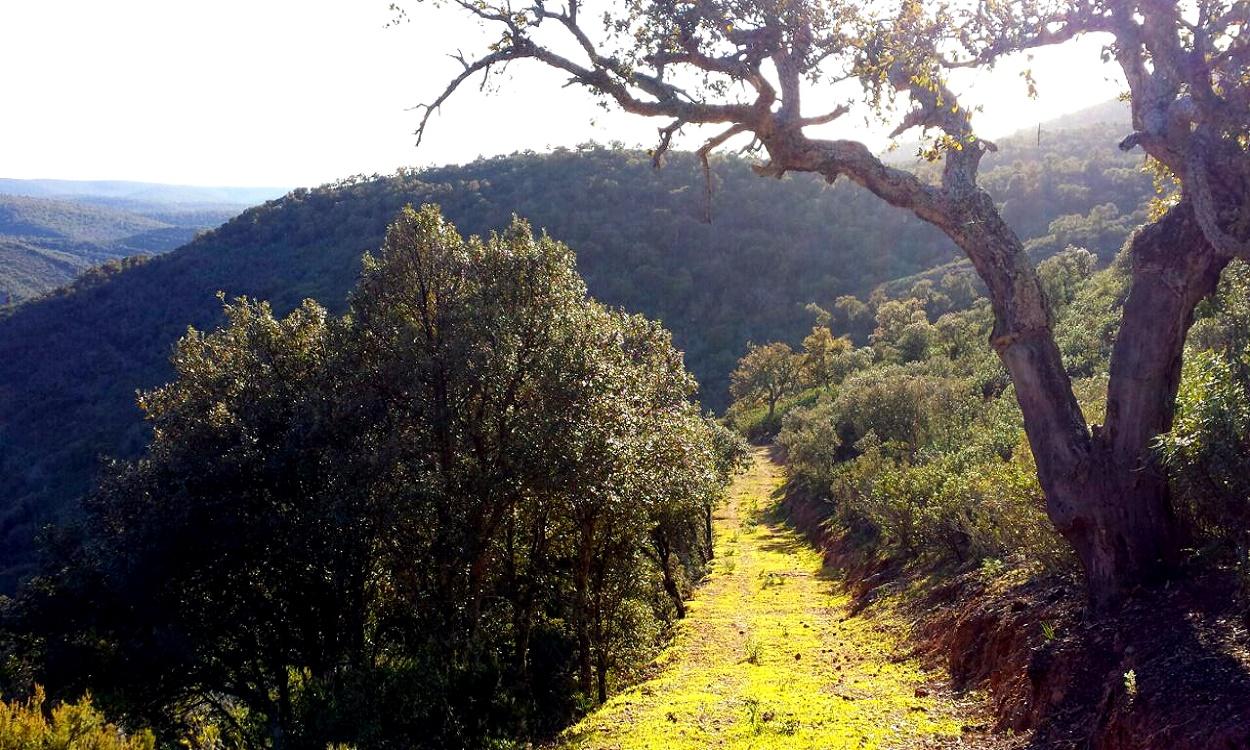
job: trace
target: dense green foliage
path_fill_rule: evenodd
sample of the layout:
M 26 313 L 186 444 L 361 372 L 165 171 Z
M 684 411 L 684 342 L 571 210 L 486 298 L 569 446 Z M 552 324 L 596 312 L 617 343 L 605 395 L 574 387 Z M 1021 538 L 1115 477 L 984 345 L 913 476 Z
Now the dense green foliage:
M 96 198 L 54 199 L 7 195 L 0 193 L 0 307 L 36 296 L 68 283 L 89 267 L 132 255 L 164 252 L 191 241 L 197 232 L 222 223 L 242 210 L 243 206 L 120 203 Z
M 811 322 L 803 306 L 814 301 L 832 310 L 839 295 L 866 295 L 875 285 L 949 262 L 954 254 L 945 238 L 904 212 L 888 207 L 854 186 L 795 175 L 778 182 L 757 177 L 742 160 L 714 161 L 711 225 L 698 162 L 690 155 L 672 154 L 667 168 L 655 172 L 645 154 L 590 148 L 575 152 L 518 155 L 385 178 L 351 180 L 293 194 L 248 212 L 184 248 L 123 270 L 105 269 L 67 291 L 0 316 L 0 573 L 7 588 L 31 563 L 34 529 L 60 515 L 87 486 L 101 455 L 135 456 L 147 435 L 132 401 L 135 389 L 152 387 L 169 379 L 168 350 L 189 324 L 206 329 L 221 323 L 215 292 L 268 299 L 281 314 L 309 296 L 335 310 L 353 282 L 360 252 L 379 243 L 386 223 L 405 203 L 438 202 L 457 225 L 477 234 L 505 225 L 514 210 L 579 248 L 579 269 L 597 298 L 663 321 L 702 386 L 702 403 L 718 409 L 728 401 L 729 375 L 749 340 L 800 342 Z M 987 158 L 986 182 L 1004 193 L 1024 236 L 1042 236 L 1057 219 L 1082 227 L 1095 207 L 1113 202 L 1123 214 L 1142 209 L 1152 185 L 1136 159 L 1116 151 L 1119 125 L 1085 124 L 1072 131 L 1057 123 L 1036 134 L 1001 141 L 1000 152 Z M 963 280 L 951 293 L 957 297 L 972 288 Z
M 986 343 L 993 320 L 986 299 L 955 309 L 924 279 L 901 297 L 841 302 L 842 321 L 872 319 L 871 347 L 841 346 L 837 355 L 847 365 L 834 371 L 805 368 L 807 390 L 783 403 L 771 431 L 787 452 L 791 489 L 825 501 L 829 516 L 872 549 L 938 565 L 963 565 L 1010 559 L 1053 570 L 1072 567 L 1071 552 L 1044 515 L 1044 502 L 1009 380 Z M 1246 302 L 1250 281 L 1245 265 L 1235 265 L 1225 278 L 1219 295 L 1202 306 L 1191 337 L 1174 430 L 1158 439 L 1158 450 L 1172 475 L 1175 501 L 1201 544 L 1244 564 L 1250 514 L 1246 439 L 1250 432 L 1250 353 Z M 1038 269 L 1057 318 L 1056 334 L 1085 415 L 1096 422 L 1103 410 L 1108 361 L 1129 281 L 1123 257 L 1106 270 L 1094 273 L 1094 254 L 1074 247 L 1044 261 Z M 824 313 L 795 362 L 826 358 L 838 318 Z M 770 433 L 757 405 L 747 400 L 729 411 L 737 428 L 750 436 Z
M 206 715 L 246 746 L 322 748 L 334 741 L 365 747 L 480 747 L 494 740 L 547 734 L 565 725 L 585 701 L 600 700 L 649 655 L 711 555 L 710 515 L 746 449 L 693 404 L 694 383 L 663 327 L 589 300 L 569 249 L 515 221 L 503 234 L 465 240 L 431 207 L 405 210 L 388 232 L 379 258 L 367 257 L 347 315 L 335 318 L 310 300 L 278 319 L 267 305 L 244 299 L 226 306 L 227 326 L 213 333 L 188 332 L 173 359 L 177 379 L 139 399 L 155 433 L 142 459 L 116 464 L 87 502 L 85 524 L 62 539 L 48 575 L 23 591 L 12 618 L 26 635 L 36 677 L 71 695 L 87 689 L 124 716 L 176 738 Z
M 789 346 L 781 341 L 766 345 L 751 345 L 732 374 L 731 392 L 738 401 L 753 404 L 764 403 L 767 407 L 766 419 L 770 421 L 775 418 L 775 409 L 778 401 L 798 389 L 802 367 Z

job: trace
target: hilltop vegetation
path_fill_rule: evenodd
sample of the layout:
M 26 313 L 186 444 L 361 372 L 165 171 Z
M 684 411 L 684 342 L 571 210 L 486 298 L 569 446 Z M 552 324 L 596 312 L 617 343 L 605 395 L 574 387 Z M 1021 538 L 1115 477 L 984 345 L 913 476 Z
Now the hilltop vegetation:
M 310 296 L 337 311 L 358 270 L 359 254 L 380 242 L 386 221 L 406 203 L 436 202 L 466 232 L 481 233 L 506 226 L 514 212 L 579 248 L 579 268 L 596 298 L 664 322 L 701 385 L 700 400 L 716 409 L 727 404 L 729 373 L 748 342 L 785 339 L 797 344 L 811 323 L 803 305 L 815 301 L 830 307 L 839 294 L 865 295 L 878 284 L 949 262 L 952 247 L 932 229 L 843 182 L 833 186 L 801 174 L 777 182 L 758 178 L 743 160 L 714 161 L 710 225 L 700 169 L 691 155 L 674 154 L 658 173 L 644 154 L 589 147 L 582 151 L 494 158 L 470 164 L 304 189 L 250 211 L 174 253 L 118 269 L 102 269 L 74 286 L 0 318 L 0 469 L 0 559 L 11 585 L 18 566 L 30 563 L 34 530 L 63 512 L 88 487 L 101 455 L 134 456 L 146 434 L 133 403 L 135 389 L 155 386 L 169 377 L 168 350 L 189 324 L 208 329 L 221 321 L 216 291 L 268 299 L 280 315 Z M 1039 146 L 1033 134 L 1004 142 L 988 173 L 1027 236 L 1047 237 L 1056 221 L 1069 230 L 1039 253 L 1104 232 L 1094 221 L 1101 215 L 1138 216 L 1151 193 L 1151 181 L 1135 158 L 1116 151 L 1117 126 L 1091 125 L 1072 131 L 1049 131 Z

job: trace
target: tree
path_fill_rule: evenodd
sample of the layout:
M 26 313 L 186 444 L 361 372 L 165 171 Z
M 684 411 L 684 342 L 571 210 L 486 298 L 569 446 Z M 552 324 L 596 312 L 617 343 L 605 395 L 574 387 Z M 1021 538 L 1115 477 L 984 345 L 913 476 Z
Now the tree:
M 1154 465 L 1149 442 L 1171 425 L 1182 349 L 1196 303 L 1211 292 L 1230 257 L 1250 255 L 1246 201 L 1250 172 L 1246 155 L 1250 118 L 1246 4 L 1214 0 L 1186 4 L 1099 0 L 948 5 L 905 0 L 886 8 L 874 3 L 637 0 L 603 13 L 582 11 L 578 0 L 559 8 L 540 0 L 520 11 L 508 4 L 454 0 L 455 5 L 501 31 L 488 53 L 472 61 L 429 105 L 417 133 L 423 135 L 432 113 L 468 79 L 511 61 L 537 60 L 635 115 L 666 118 L 654 156 L 659 163 L 677 131 L 689 126 L 718 125 L 698 152 L 702 159 L 737 135 L 748 134 L 768 158 L 756 170 L 766 177 L 812 171 L 832 181 L 844 176 L 942 230 L 968 257 L 987 288 L 996 321 L 990 342 L 1013 379 L 1051 520 L 1079 553 L 1093 604 L 1105 608 L 1137 584 L 1156 580 L 1176 557 L 1180 536 L 1163 472 Z M 1182 198 L 1132 240 L 1134 282 L 1113 356 L 1106 425 L 1091 426 L 1080 411 L 1053 335 L 1052 317 L 1040 279 L 1023 246 L 977 178 L 981 157 L 995 146 L 975 134 L 970 113 L 945 83 L 951 68 L 989 66 L 1002 55 L 1095 32 L 1112 34 L 1111 52 L 1129 80 L 1135 131 L 1122 145 L 1141 148 L 1182 180 Z M 942 165 L 937 183 L 883 161 L 859 140 L 812 138 L 804 129 L 833 121 L 850 111 L 850 96 L 839 102 L 840 89 L 818 85 L 858 79 L 868 102 L 885 115 L 900 98 L 908 105 L 893 135 L 919 128 L 929 139 L 921 155 Z M 803 107 L 815 92 L 823 108 L 814 115 Z M 582 21 L 603 18 L 602 34 Z
M 812 385 L 827 386 L 836 383 L 846 373 L 840 372 L 839 361 L 854 348 L 848 337 L 834 337 L 827 324 L 814 326 L 808 336 L 803 339 L 803 351 L 800 362 L 804 380 Z
M 1069 246 L 1065 250 L 1038 264 L 1038 271 L 1048 298 L 1056 313 L 1072 301 L 1080 284 L 1088 279 L 1094 273 L 1096 262 L 1094 254 L 1085 249 Z
M 933 331 L 927 317 L 923 300 L 913 297 L 903 299 L 883 301 L 877 308 L 876 316 L 877 326 L 870 338 L 872 344 L 888 361 L 907 362 L 920 360 L 926 356 Z
M 765 345 L 749 345 L 748 351 L 740 360 L 731 378 L 731 390 L 735 398 L 745 402 L 764 403 L 768 408 L 768 421 L 773 420 L 777 403 L 783 397 L 796 391 L 801 383 L 801 361 L 786 343 L 777 342 Z
M 367 256 L 347 314 L 333 318 L 311 300 L 281 319 L 265 304 L 243 299 L 226 305 L 227 325 L 210 333 L 188 330 L 173 358 L 177 379 L 139 398 L 154 434 L 143 458 L 116 464 L 87 500 L 84 526 L 54 552 L 47 574 L 22 590 L 16 630 L 30 637 L 37 675 L 68 694 L 84 689 L 171 739 L 197 714 L 209 713 L 246 746 L 317 747 L 343 742 L 358 746 L 477 747 L 547 732 L 575 716 L 578 692 L 604 700 L 611 675 L 645 657 L 669 620 L 683 569 L 693 578 L 708 559 L 697 532 L 732 474 L 735 449 L 690 401 L 696 387 L 667 331 L 654 322 L 608 309 L 588 297 L 570 250 L 515 219 L 503 233 L 465 239 L 432 206 L 403 210 L 388 231 L 378 258 Z

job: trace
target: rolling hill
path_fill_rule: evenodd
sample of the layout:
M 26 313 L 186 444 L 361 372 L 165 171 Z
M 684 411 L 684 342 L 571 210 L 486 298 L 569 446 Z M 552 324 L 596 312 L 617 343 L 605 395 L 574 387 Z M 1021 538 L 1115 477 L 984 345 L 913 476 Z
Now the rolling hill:
M 0 178 L 0 193 L 13 195 L 59 199 L 72 199 L 88 202 L 125 204 L 209 206 L 249 206 L 274 198 L 284 193 L 286 189 L 269 187 L 212 187 L 109 180 L 72 180 Z
M 702 399 L 711 409 L 725 406 L 729 372 L 749 341 L 798 340 L 812 323 L 805 303 L 831 304 L 839 294 L 865 295 L 883 283 L 947 263 L 956 257 L 950 242 L 929 227 L 848 184 L 829 185 L 801 174 L 778 181 L 759 179 L 746 161 L 729 157 L 714 163 L 712 202 L 706 198 L 703 177 L 693 154 L 675 154 L 667 168 L 655 171 L 643 153 L 589 147 L 543 155 L 527 153 L 381 178 L 356 178 L 293 193 L 247 211 L 172 253 L 94 270 L 68 287 L 0 314 L 0 566 L 10 587 L 33 560 L 33 531 L 64 513 L 88 486 L 102 456 L 131 456 L 143 446 L 147 433 L 134 402 L 135 391 L 164 382 L 171 344 L 190 326 L 211 327 L 221 321 L 216 292 L 267 299 L 282 313 L 308 296 L 341 311 L 363 252 L 376 248 L 391 217 L 406 203 L 437 202 L 466 235 L 504 227 L 514 211 L 573 247 L 592 294 L 603 301 L 663 320 L 703 386 Z M 1108 258 L 1140 213 L 1152 187 L 1137 158 L 1114 150 L 1121 129 L 1096 123 L 1038 141 L 1032 134 L 1001 142 L 983 177 L 1022 236 L 1034 238 L 1038 254 L 1061 250 L 1066 242 L 1089 245 Z
M 32 298 L 68 283 L 92 266 L 135 254 L 159 254 L 190 242 L 197 232 L 219 225 L 249 206 L 281 193 L 268 189 L 197 188 L 139 183 L 0 179 L 0 306 Z

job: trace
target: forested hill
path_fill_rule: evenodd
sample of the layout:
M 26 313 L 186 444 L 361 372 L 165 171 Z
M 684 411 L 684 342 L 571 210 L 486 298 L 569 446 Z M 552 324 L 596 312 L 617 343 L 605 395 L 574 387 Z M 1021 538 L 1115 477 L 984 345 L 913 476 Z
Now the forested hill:
M 9 311 L 0 321 L 0 565 L 12 574 L 31 559 L 33 531 L 68 507 L 89 482 L 102 455 L 132 455 L 146 437 L 133 402 L 135 391 L 167 380 L 170 345 L 190 325 L 209 328 L 221 321 L 216 291 L 268 299 L 282 313 L 307 296 L 340 310 L 358 271 L 360 254 L 378 246 L 387 223 L 405 203 L 437 202 L 465 234 L 503 228 L 514 211 L 573 247 L 590 290 L 600 300 L 663 320 L 703 386 L 704 404 L 715 408 L 725 404 L 728 374 L 749 341 L 795 340 L 811 326 L 806 302 L 826 304 L 841 294 L 865 294 L 881 283 L 953 260 L 953 247 L 929 227 L 848 184 L 830 185 L 800 174 L 778 181 L 760 178 L 740 159 L 715 162 L 710 223 L 703 179 L 693 155 L 677 154 L 658 172 L 643 153 L 590 148 L 542 155 L 523 154 L 383 178 L 356 179 L 290 194 L 255 208 L 174 252 L 138 263 L 94 271 L 65 290 Z M 1005 141 L 987 164 L 984 182 L 1006 206 L 1006 214 L 1025 237 L 1043 237 L 1037 251 L 1059 250 L 1068 242 L 1090 246 L 1105 257 L 1117 246 L 1152 188 L 1138 158 L 1114 150 L 1123 128 L 1091 125 L 1082 129 Z
M 3 193 L 6 189 L 38 191 L 20 181 L 0 180 L 0 306 L 20 302 L 72 281 L 87 268 L 127 256 L 165 252 L 190 242 L 198 231 L 221 224 L 244 209 L 245 204 L 195 203 L 157 203 L 99 195 L 74 195 L 55 199 Z

